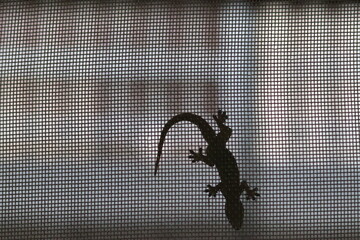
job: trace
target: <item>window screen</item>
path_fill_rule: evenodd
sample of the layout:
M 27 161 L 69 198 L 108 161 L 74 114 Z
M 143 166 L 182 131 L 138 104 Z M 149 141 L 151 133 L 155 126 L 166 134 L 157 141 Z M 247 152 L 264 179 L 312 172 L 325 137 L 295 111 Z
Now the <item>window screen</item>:
M 0 164 L 1 203 L 0 239 L 356 239 L 360 239 L 359 146 L 359 46 L 360 32 L 359 5 L 352 2 L 245 1 L 1 1 L 0 82 Z M 154 175 L 160 134 L 167 121 L 177 114 L 188 112 L 203 117 L 217 133 L 219 129 L 212 116 L 220 109 L 225 111 L 229 117 L 226 123 L 232 130 L 232 135 L 226 145 L 236 160 L 241 180 L 246 180 L 252 188 L 257 187 L 260 195 L 256 201 L 247 201 L 245 195 L 241 196 L 245 211 L 241 230 L 234 230 L 225 216 L 225 197 L 220 193 L 214 198 L 204 191 L 208 184 L 215 186 L 220 180 L 218 169 L 200 162 L 192 163 L 188 151 L 208 147 L 197 125 L 182 121 L 170 129 L 164 143 L 158 173 Z

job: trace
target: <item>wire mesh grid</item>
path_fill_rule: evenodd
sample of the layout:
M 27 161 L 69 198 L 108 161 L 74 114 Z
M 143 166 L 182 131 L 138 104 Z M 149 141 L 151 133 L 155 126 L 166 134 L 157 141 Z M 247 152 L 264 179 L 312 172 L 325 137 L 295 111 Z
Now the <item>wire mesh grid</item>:
M 270 239 L 356 239 L 360 238 L 359 206 L 360 202 L 359 187 L 359 17 L 358 4 L 329 2 L 303 4 L 292 2 L 247 1 L 243 2 L 219 1 L 206 2 L 174 1 L 97 1 L 58 1 L 43 3 L 32 1 L 0 2 L 2 19 L 0 48 L 1 68 L 0 109 L 1 113 L 1 214 L 0 239 Z M 234 131 L 227 145 L 236 159 L 241 179 L 258 188 L 261 195 L 255 202 L 242 199 L 245 208 L 244 223 L 240 230 L 233 230 L 225 215 L 225 200 L 220 192 L 216 198 L 210 198 L 204 191 L 208 184 L 215 185 L 220 181 L 218 169 L 188 159 L 189 149 L 205 148 L 207 144 L 195 124 L 183 122 L 173 126 L 166 139 L 158 173 L 154 176 L 158 142 L 165 123 L 176 114 L 190 112 L 201 116 L 218 132 L 213 116 L 219 109 L 226 111 L 229 117 L 227 124 Z

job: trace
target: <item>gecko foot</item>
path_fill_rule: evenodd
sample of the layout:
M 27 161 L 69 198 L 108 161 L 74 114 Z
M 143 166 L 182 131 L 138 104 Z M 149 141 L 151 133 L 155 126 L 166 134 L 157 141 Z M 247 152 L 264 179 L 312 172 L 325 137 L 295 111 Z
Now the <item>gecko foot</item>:
M 197 153 L 196 154 L 193 150 L 189 150 L 191 155 L 190 155 L 187 157 L 193 159 L 192 162 L 204 161 L 206 158 L 205 154 L 204 156 L 203 153 L 203 149 L 201 148 L 199 148 L 199 152 Z
M 209 194 L 208 193 L 209 197 L 213 196 L 211 197 L 216 197 L 217 191 L 218 193 L 218 188 L 216 187 L 210 186 L 212 185 L 207 185 L 208 190 L 207 188 L 204 192 L 208 192 Z
M 225 122 L 228 118 L 228 116 L 227 116 L 225 111 L 219 110 L 218 111 L 217 116 L 215 115 L 213 115 L 214 120 L 219 124 L 219 123 L 221 124 L 225 123 Z
M 246 193 L 246 199 L 249 200 L 249 199 L 256 200 L 256 196 L 260 196 L 261 195 L 257 193 L 258 188 L 256 187 L 252 189 L 248 186 L 247 182 L 245 180 L 241 182 L 241 186 L 240 186 L 244 192 L 245 189 Z
M 249 189 L 246 193 L 246 199 L 249 200 L 249 199 L 256 200 L 256 196 L 260 196 L 261 195 L 256 192 L 258 190 L 256 186 L 254 189 L 250 190 Z

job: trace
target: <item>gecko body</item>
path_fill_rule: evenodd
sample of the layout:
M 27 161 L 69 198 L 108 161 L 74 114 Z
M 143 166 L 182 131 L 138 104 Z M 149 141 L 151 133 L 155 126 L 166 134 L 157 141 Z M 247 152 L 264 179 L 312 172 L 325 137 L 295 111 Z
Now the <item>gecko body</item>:
M 203 153 L 203 149 L 199 147 L 199 151 L 197 154 L 191 149 L 189 158 L 193 159 L 192 162 L 202 161 L 206 164 L 212 167 L 214 166 L 217 168 L 221 182 L 215 186 L 208 185 L 205 191 L 209 193 L 209 196 L 216 196 L 217 191 L 221 191 L 226 200 L 225 207 L 225 213 L 230 223 L 234 229 L 240 229 L 243 223 L 244 209 L 240 199 L 242 192 L 246 190 L 247 198 L 255 200 L 255 196 L 260 196 L 256 192 L 257 188 L 251 189 L 245 181 L 240 182 L 238 166 L 232 153 L 227 149 L 226 144 L 231 135 L 232 131 L 229 127 L 224 124 L 227 118 L 226 113 L 219 110 L 217 115 L 212 116 L 220 130 L 220 131 L 217 135 L 214 130 L 203 118 L 191 113 L 182 113 L 171 118 L 165 125 L 161 133 L 160 141 L 158 147 L 158 153 L 155 168 L 155 176 L 159 168 L 159 164 L 163 146 L 167 133 L 172 126 L 177 123 L 183 121 L 187 121 L 196 125 L 199 129 L 208 145 L 205 151 L 206 156 Z

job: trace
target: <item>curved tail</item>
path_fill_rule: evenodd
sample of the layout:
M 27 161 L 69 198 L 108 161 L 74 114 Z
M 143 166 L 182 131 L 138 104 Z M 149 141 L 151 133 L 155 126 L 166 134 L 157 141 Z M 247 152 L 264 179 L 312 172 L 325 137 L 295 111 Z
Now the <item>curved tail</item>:
M 184 121 L 188 121 L 195 124 L 200 130 L 204 138 L 208 143 L 212 141 L 216 136 L 215 132 L 209 124 L 201 117 L 197 115 L 190 113 L 183 113 L 175 116 L 170 119 L 165 125 L 161 133 L 160 141 L 158 145 L 158 153 L 156 162 L 155 167 L 155 176 L 159 167 L 160 158 L 162 153 L 162 149 L 165 139 L 167 133 L 172 126 L 179 122 Z

